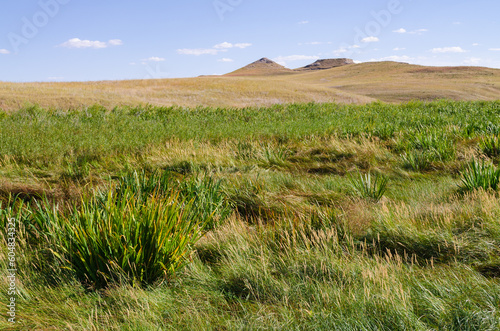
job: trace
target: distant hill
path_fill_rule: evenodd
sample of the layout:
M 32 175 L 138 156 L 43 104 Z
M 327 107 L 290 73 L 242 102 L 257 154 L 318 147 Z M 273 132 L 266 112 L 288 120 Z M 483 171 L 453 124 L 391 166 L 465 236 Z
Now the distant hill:
M 269 75 L 284 74 L 293 73 L 293 70 L 287 68 L 267 58 L 262 58 L 246 66 L 235 71 L 229 73 L 224 76 L 246 76 L 265 75 Z
M 30 102 L 44 107 L 65 109 L 86 107 L 97 103 L 109 107 L 128 105 L 148 104 L 165 106 L 176 105 L 193 107 L 197 105 L 238 107 L 255 106 L 266 106 L 279 103 L 314 102 L 366 103 L 378 100 L 386 102 L 403 102 L 411 100 L 429 101 L 439 99 L 466 100 L 500 100 L 500 69 L 481 67 L 433 67 L 394 62 L 372 62 L 357 64 L 352 64 L 346 59 L 321 60 L 297 70 L 288 69 L 267 58 L 263 58 L 231 73 L 225 75 L 178 79 L 142 80 L 87 82 L 16 83 L 0 82 L 0 110 L 16 110 Z
M 325 70 L 347 65 L 354 64 L 354 60 L 345 58 L 329 59 L 322 59 L 315 62 L 304 67 L 298 68 L 293 70 L 285 67 L 267 58 L 263 58 L 246 66 L 225 75 L 226 76 L 262 76 L 266 75 L 289 74 L 306 71 Z

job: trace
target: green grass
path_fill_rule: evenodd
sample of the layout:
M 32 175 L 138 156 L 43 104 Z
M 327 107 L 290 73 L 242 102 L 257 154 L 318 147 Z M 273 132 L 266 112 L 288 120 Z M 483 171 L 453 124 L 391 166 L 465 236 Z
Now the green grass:
M 500 328 L 500 213 L 496 144 L 499 128 L 500 102 L 461 102 L 441 101 L 428 103 L 349 105 L 325 104 L 297 104 L 237 109 L 223 108 L 138 107 L 107 109 L 97 106 L 82 110 L 63 110 L 28 107 L 0 116 L 0 302 L 8 302 L 6 219 L 17 218 L 18 325 L 0 319 L 0 329 L 60 329 L 191 330 L 195 329 L 358 330 L 495 330 Z
M 491 189 L 496 191 L 499 187 L 500 181 L 500 170 L 495 167 L 494 165 L 485 163 L 483 159 L 482 163 L 475 161 L 471 162 L 462 173 L 461 181 L 460 190 L 464 192 L 478 189 L 482 189 L 487 190 Z

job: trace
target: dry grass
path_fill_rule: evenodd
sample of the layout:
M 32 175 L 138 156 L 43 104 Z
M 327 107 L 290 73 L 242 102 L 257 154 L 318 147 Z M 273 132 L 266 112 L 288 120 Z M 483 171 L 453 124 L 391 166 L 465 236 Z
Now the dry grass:
M 176 105 L 193 107 L 198 105 L 220 107 L 268 106 L 274 104 L 304 102 L 331 102 L 363 104 L 379 99 L 388 102 L 400 102 L 414 99 L 429 100 L 446 98 L 457 100 L 494 100 L 500 97 L 500 70 L 475 67 L 427 67 L 390 62 L 351 65 L 320 71 L 270 75 L 265 73 L 260 75 L 236 76 L 216 76 L 180 79 L 49 83 L 14 83 L 0 82 L 0 109 L 9 110 L 19 109 L 26 103 L 36 103 L 43 107 L 64 109 L 86 107 L 97 103 L 107 107 L 126 105 L 148 104 L 164 106 Z
M 369 97 L 387 102 L 400 102 L 415 99 L 427 101 L 438 99 L 467 100 L 497 100 L 500 95 L 500 70 L 480 67 L 428 67 L 392 62 L 377 62 L 351 65 L 324 71 L 302 74 L 294 79 L 307 84 L 313 84 L 321 86 L 327 86 L 343 91 Z

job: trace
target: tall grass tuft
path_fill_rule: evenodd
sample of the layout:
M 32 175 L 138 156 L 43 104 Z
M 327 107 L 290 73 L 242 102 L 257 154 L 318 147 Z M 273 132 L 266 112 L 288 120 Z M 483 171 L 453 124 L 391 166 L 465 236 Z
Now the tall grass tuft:
M 167 196 L 173 194 L 178 194 L 183 199 L 187 201 L 192 201 L 192 211 L 199 217 L 210 220 L 206 225 L 207 229 L 213 229 L 216 225 L 224 220 L 228 217 L 232 210 L 222 186 L 222 180 L 217 180 L 207 175 L 199 176 L 194 176 L 189 179 L 184 179 L 179 180 L 169 171 L 161 171 L 157 170 L 149 173 L 143 170 L 139 172 L 135 171 L 124 176 L 120 180 L 115 190 L 118 195 L 123 197 L 132 192 L 137 199 L 143 200 L 155 194 L 162 196 Z
M 193 203 L 179 198 L 179 195 L 173 192 L 166 197 L 154 193 L 145 199 L 137 199 L 131 190 L 127 189 L 122 196 L 112 190 L 108 192 L 106 199 L 94 197 L 84 198 L 79 207 L 75 206 L 67 213 L 48 207 L 48 203 L 39 204 L 39 210 L 34 216 L 35 221 L 51 243 L 54 255 L 73 269 L 79 279 L 96 288 L 102 288 L 113 282 L 129 282 L 135 285 L 150 284 L 175 274 L 186 262 L 193 244 L 202 236 L 205 224 L 210 220 L 193 214 Z
M 484 159 L 481 164 L 476 160 L 472 161 L 462 173 L 461 179 L 461 183 L 459 186 L 460 191 L 465 192 L 472 191 L 478 189 L 482 189 L 486 190 L 491 189 L 496 190 L 499 188 L 500 178 L 500 170 L 491 164 L 485 164 Z
M 357 177 L 351 176 L 350 179 L 351 185 L 355 192 L 362 197 L 378 202 L 382 198 L 385 193 L 387 189 L 388 182 L 388 178 L 384 176 L 377 174 L 373 175 L 370 173 L 363 175 L 359 173 Z
M 197 216 L 207 220 L 206 229 L 209 230 L 214 228 L 221 223 L 231 214 L 232 210 L 229 200 L 223 189 L 221 180 L 217 180 L 211 177 L 204 176 L 202 177 L 193 177 L 189 180 L 180 182 L 178 189 L 181 196 L 185 199 L 193 202 L 193 210 Z
M 500 140 L 499 136 L 494 135 L 496 136 L 491 136 L 483 137 L 480 142 L 480 147 L 484 154 L 488 156 L 489 157 L 495 157 L 500 155 Z
M 174 186 L 174 179 L 169 171 L 162 172 L 157 170 L 151 173 L 147 173 L 144 169 L 140 171 L 134 171 L 123 176 L 120 179 L 115 187 L 115 192 L 118 197 L 125 197 L 127 194 L 132 193 L 136 199 L 145 199 L 153 194 L 164 195 L 168 195 L 168 192 L 171 191 Z
M 420 151 L 411 151 L 407 153 L 402 154 L 401 156 L 403 163 L 403 167 L 410 170 L 417 171 L 422 171 L 430 169 L 432 162 L 432 157 L 427 153 Z

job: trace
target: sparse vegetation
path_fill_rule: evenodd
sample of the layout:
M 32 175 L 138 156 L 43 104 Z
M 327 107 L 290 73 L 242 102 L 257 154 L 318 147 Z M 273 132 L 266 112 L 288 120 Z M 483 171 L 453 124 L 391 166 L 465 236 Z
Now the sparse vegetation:
M 122 107 L 110 109 L 98 106 L 76 110 L 43 109 L 34 105 L 0 115 L 0 302 L 8 302 L 6 219 L 16 218 L 18 329 L 176 329 L 399 330 L 495 330 L 500 328 L 500 205 L 498 155 L 495 151 L 499 125 L 500 102 L 440 102 L 423 103 L 350 105 L 309 103 L 243 108 Z M 13 328 L 2 319 L 0 329 Z

